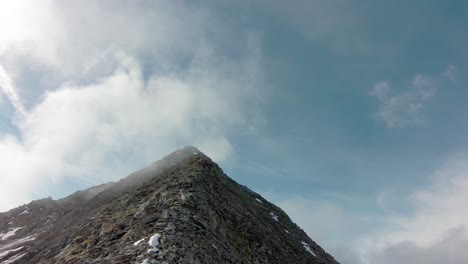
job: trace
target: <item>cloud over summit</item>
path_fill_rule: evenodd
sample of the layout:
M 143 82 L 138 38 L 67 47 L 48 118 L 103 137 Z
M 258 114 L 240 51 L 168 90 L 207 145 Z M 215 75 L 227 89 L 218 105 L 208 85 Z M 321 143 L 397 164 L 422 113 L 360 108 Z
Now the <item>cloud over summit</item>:
M 258 106 L 263 94 L 261 70 L 261 48 L 254 32 L 240 32 L 236 58 L 228 58 L 218 51 L 224 47 L 211 35 L 219 33 L 221 22 L 212 24 L 217 18 L 207 9 L 190 9 L 184 4 L 153 3 L 150 9 L 138 1 L 119 5 L 103 2 L 81 1 L 65 5 L 58 1 L 50 1 L 48 10 L 40 8 L 33 18 L 41 18 L 34 35 L 22 39 L 10 38 L 3 50 L 15 51 L 0 53 L 6 69 L 0 68 L 2 89 L 16 110 L 16 133 L 4 133 L 0 135 L 0 160 L 10 166 L 0 166 L 0 192 L 7 198 L 0 201 L 0 211 L 35 198 L 46 196 L 48 186 L 72 179 L 86 186 L 118 178 L 157 159 L 177 147 L 188 144 L 194 144 L 219 161 L 225 160 L 234 150 L 230 140 L 234 128 L 239 128 L 246 133 L 255 133 L 255 120 L 261 118 Z M 23 74 L 33 71 L 38 85 L 33 87 L 19 87 L 8 77 L 13 74 L 18 78 L 29 78 Z M 20 104 L 21 100 L 13 87 L 19 89 L 30 102 L 27 109 Z M 55 19 L 62 21 L 47 29 L 47 21 Z M 30 6 L 39 4 L 29 1 Z

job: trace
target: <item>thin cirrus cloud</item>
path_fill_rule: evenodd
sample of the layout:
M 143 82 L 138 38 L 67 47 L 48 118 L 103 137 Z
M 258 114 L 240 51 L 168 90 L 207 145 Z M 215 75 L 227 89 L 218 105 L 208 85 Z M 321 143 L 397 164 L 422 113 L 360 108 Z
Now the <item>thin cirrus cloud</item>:
M 17 5 L 6 6 L 17 11 L 24 5 L 37 6 L 37 12 L 25 12 L 22 20 L 18 20 L 15 26 L 20 29 L 29 21 L 34 20 L 34 34 L 25 34 L 24 37 L 2 35 L 2 47 L 0 54 L 2 60 L 1 79 L 2 90 L 8 97 L 0 103 L 12 105 L 16 111 L 14 118 L 15 132 L 3 132 L 0 136 L 0 176 L 0 212 L 35 198 L 43 197 L 64 181 L 77 181 L 86 186 L 119 178 L 183 145 L 193 144 L 218 161 L 226 160 L 234 150 L 229 135 L 238 128 L 246 133 L 255 133 L 255 119 L 260 118 L 259 103 L 264 100 L 261 72 L 261 50 L 259 41 L 254 32 L 244 31 L 238 33 L 236 58 L 226 58 L 220 51 L 220 43 L 212 38 L 223 27 L 221 21 L 207 9 L 188 8 L 185 4 L 153 2 L 151 9 L 138 2 L 110 6 L 107 2 L 82 1 L 64 4 L 60 1 L 35 2 L 19 1 Z M 38 87 L 19 87 L 15 79 L 29 77 L 23 73 L 26 68 L 36 70 L 39 75 Z M 29 91 L 38 88 L 40 96 L 30 99 Z M 19 95 L 27 97 L 30 103 L 25 108 Z M 62 23 L 50 23 L 58 19 Z
M 21 100 L 17 90 L 11 78 L 7 73 L 1 64 L 0 65 L 0 89 L 3 93 L 8 99 L 17 112 L 21 115 L 25 115 L 26 114 L 26 110 Z

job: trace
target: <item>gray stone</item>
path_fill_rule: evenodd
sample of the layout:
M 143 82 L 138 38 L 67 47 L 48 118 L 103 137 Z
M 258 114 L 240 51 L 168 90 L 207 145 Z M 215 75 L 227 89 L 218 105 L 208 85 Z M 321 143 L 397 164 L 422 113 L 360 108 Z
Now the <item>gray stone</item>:
M 337 262 L 317 244 L 306 235 L 283 211 L 254 192 L 230 179 L 211 159 L 193 147 L 186 147 L 167 156 L 163 159 L 119 181 L 77 192 L 56 202 L 50 198 L 39 200 L 0 214 L 0 232 L 5 233 L 13 227 L 22 226 L 13 237 L 0 241 L 0 252 L 10 249 L 13 244 L 24 247 L 14 254 L 25 254 L 17 263 L 142 263 L 146 258 L 151 263 L 273 263 L 329 264 Z M 152 251 L 148 241 L 154 234 L 160 234 L 157 249 Z M 15 243 L 31 235 L 35 236 L 35 240 Z M 303 242 L 308 244 L 316 257 L 304 248 Z M 13 254 L 8 254 L 0 258 L 0 262 L 8 260 Z M 272 215 L 277 216 L 277 220 L 273 219 Z M 142 239 L 141 243 L 133 244 Z

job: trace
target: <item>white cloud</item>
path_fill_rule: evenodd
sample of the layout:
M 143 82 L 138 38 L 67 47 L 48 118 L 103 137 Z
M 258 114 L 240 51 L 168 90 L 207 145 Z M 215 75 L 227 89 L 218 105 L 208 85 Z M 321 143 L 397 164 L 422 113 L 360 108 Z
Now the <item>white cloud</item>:
M 427 246 L 421 246 L 411 241 L 405 241 L 388 246 L 382 251 L 372 257 L 372 263 L 389 264 L 410 264 L 414 263 L 437 264 L 443 263 L 452 264 L 465 264 L 468 258 L 468 253 L 466 249 L 468 245 L 468 234 L 465 228 L 454 228 L 447 231 L 439 240 L 434 242 Z
M 374 234 L 368 234 L 366 239 L 368 247 L 368 258 L 371 263 L 439 263 L 460 264 L 465 262 L 468 257 L 466 250 L 460 250 L 468 245 L 468 234 L 466 230 L 468 221 L 468 212 L 464 210 L 468 196 L 468 158 L 464 156 L 458 156 L 450 161 L 441 168 L 435 172 L 433 180 L 430 184 L 412 192 L 407 198 L 413 207 L 412 213 L 406 214 L 394 214 L 388 216 L 386 226 Z
M 456 66 L 452 65 L 448 65 L 444 72 L 440 75 L 443 77 L 449 80 L 449 81 L 456 82 L 457 78 L 457 73 L 458 71 Z
M 391 223 L 402 228 L 402 230 L 398 232 L 394 230 L 382 236 L 387 236 L 393 240 L 410 240 L 425 246 L 437 240 L 445 234 L 448 230 L 459 227 L 468 223 L 468 212 L 461 209 L 468 198 L 468 163 L 466 158 L 459 158 L 449 162 L 436 172 L 433 181 L 430 185 L 415 191 L 410 195 L 408 199 L 415 209 L 411 216 L 396 216 L 389 219 Z
M 86 86 L 64 86 L 45 95 L 44 99 L 18 122 L 21 136 L 21 141 L 11 134 L 0 141 L 1 161 L 8 161 L 0 169 L 2 176 L 1 193 L 13 192 L 27 196 L 33 186 L 41 183 L 45 184 L 64 175 L 79 177 L 96 183 L 123 176 L 121 173 L 129 172 L 133 160 L 139 160 L 138 164 L 143 165 L 171 151 L 176 147 L 185 144 L 195 144 L 212 157 L 218 160 L 226 159 L 232 150 L 231 143 L 227 137 L 229 128 L 247 125 L 246 113 L 243 108 L 248 106 L 250 93 L 242 89 L 255 89 L 237 80 L 216 75 L 216 70 L 210 69 L 201 73 L 188 73 L 178 76 L 153 77 L 147 82 L 143 81 L 139 65 L 130 60 L 125 62 L 115 73 L 107 78 Z M 17 195 L 10 194 L 2 200 L 2 209 L 15 204 Z M 234 91 L 241 84 L 245 88 Z M 128 162 L 127 167 L 118 163 Z M 201 70 L 201 65 L 197 65 L 197 71 Z M 123 155 L 131 156 L 128 161 Z
M 122 51 L 159 73 L 169 73 L 180 70 L 181 65 L 190 59 L 204 41 L 211 45 L 216 36 L 227 31 L 238 35 L 238 41 L 244 41 L 251 32 L 231 27 L 207 7 L 199 7 L 178 2 L 156 1 L 134 1 L 130 3 L 122 0 L 97 2 L 88 0 L 80 1 L 67 1 L 47 0 L 39 2 L 31 0 L 19 0 L 14 2 L 0 1 L 0 23 L 0 41 L 0 57 L 5 70 L 20 74 L 26 67 L 43 75 L 39 81 L 46 82 L 48 90 L 65 82 L 91 82 L 97 78 L 102 78 L 112 73 L 114 64 L 112 58 L 114 53 Z M 246 43 L 239 43 L 242 48 Z
M 64 55 L 59 52 L 65 50 L 57 44 L 63 43 L 65 30 L 62 26 L 62 21 L 58 18 L 59 12 L 51 0 L 46 0 L 39 2 L 32 0 L 21 0 L 17 1 L 0 1 L 0 56 L 3 66 L 7 67 L 17 63 L 17 57 L 23 57 L 28 59 L 22 63 L 32 63 L 51 64 L 52 61 Z
M 18 94 L 16 87 L 14 86 L 13 82 L 10 77 L 6 72 L 1 64 L 0 65 L 0 90 L 4 93 L 11 103 L 12 105 L 18 113 L 22 115 L 26 114 L 26 111 L 22 102 Z
M 52 1 L 45 2 L 25 1 L 12 9 L 23 14 L 24 20 L 12 20 L 16 27 L 27 32 L 22 35 L 2 36 L 0 55 L 6 69 L 2 71 L 2 89 L 15 92 L 7 94 L 21 115 L 15 119 L 17 134 L 5 133 L 0 135 L 0 211 L 33 199 L 45 196 L 67 178 L 77 179 L 89 185 L 117 179 L 163 156 L 176 148 L 192 143 L 217 161 L 228 159 L 234 150 L 230 138 L 234 131 L 256 132 L 254 121 L 259 115 L 259 104 L 263 99 L 260 44 L 254 33 L 246 31 L 238 32 L 236 58 L 220 56 L 218 39 L 211 37 L 221 31 L 230 29 L 207 9 L 166 2 L 124 2 L 118 3 L 87 1 L 72 2 Z M 44 89 L 25 110 L 10 75 L 16 79 L 26 78 L 24 68 L 31 68 L 41 75 L 39 80 Z M 35 21 L 32 31 L 22 25 Z M 19 86 L 22 94 L 28 94 L 30 90 Z M 33 12 L 26 12 L 21 4 L 26 4 Z
M 458 155 L 436 170 L 428 183 L 406 194 L 402 192 L 391 194 L 384 191 L 384 196 L 393 195 L 398 195 L 398 201 L 394 202 L 398 204 L 405 200 L 411 209 L 403 214 L 400 207 L 389 206 L 390 200 L 384 202 L 384 211 L 378 214 L 369 215 L 365 212 L 355 212 L 348 210 L 340 203 L 324 202 L 302 196 L 278 193 L 270 191 L 260 191 L 263 195 L 286 211 L 295 222 L 305 230 L 308 234 L 342 263 L 363 264 L 371 264 L 375 263 L 390 264 L 434 263 L 460 264 L 465 263 L 468 258 L 467 251 L 462 249 L 468 246 L 468 211 L 464 209 L 468 200 L 468 155 Z M 376 204 L 380 205 L 382 197 L 378 194 Z
M 388 128 L 395 128 L 418 125 L 424 124 L 425 120 L 424 115 L 425 109 L 430 101 L 435 95 L 438 89 L 437 87 L 441 80 L 425 75 L 418 74 L 413 77 L 410 87 L 398 94 L 388 81 L 381 81 L 376 83 L 369 93 L 369 95 L 376 98 L 379 103 L 379 107 L 375 116 L 384 121 Z

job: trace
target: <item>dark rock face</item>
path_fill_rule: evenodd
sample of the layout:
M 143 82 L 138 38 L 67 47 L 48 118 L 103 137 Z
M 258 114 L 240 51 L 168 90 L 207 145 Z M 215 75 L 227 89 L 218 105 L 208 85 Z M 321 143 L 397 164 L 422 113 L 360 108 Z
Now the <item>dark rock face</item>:
M 337 262 L 309 237 L 280 209 L 246 187 L 240 185 L 225 175 L 219 167 L 196 148 L 186 147 L 139 171 L 118 182 L 99 186 L 75 193 L 63 199 L 55 201 L 49 198 L 33 202 L 0 214 L 0 262 L 5 263 L 282 263 L 298 263 L 325 264 Z

